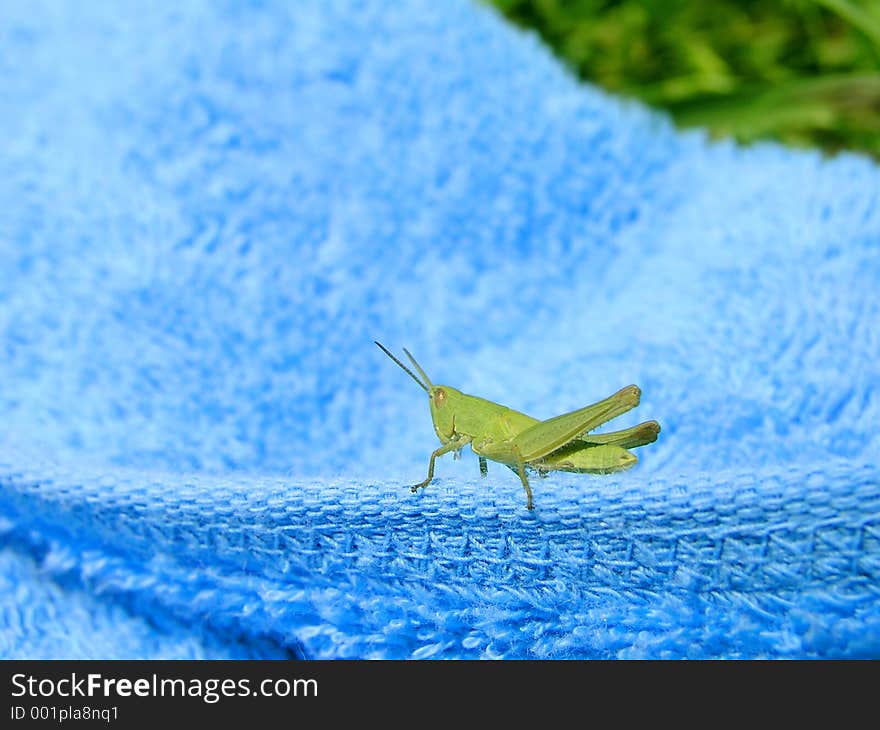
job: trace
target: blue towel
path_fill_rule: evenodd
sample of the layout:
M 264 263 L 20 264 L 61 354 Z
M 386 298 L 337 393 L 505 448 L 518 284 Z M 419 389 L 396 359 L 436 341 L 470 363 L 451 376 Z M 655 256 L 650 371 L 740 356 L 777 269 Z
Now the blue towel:
M 666 118 L 577 82 L 533 35 L 511 28 L 488 7 L 464 0 L 265 2 L 2 3 L 0 20 L 0 656 L 33 658 L 204 657 L 405 658 L 880 657 L 880 170 L 866 159 L 761 145 L 746 149 L 674 130 Z M 434 484 L 411 495 L 437 445 L 424 393 L 372 344 L 412 351 L 432 379 L 545 419 L 599 400 L 631 382 L 644 390 L 641 405 L 606 428 L 657 418 L 664 430 L 631 471 L 609 476 L 558 474 L 532 481 L 536 510 L 528 512 L 519 478 L 493 462 L 482 480 L 474 454 L 438 459 Z

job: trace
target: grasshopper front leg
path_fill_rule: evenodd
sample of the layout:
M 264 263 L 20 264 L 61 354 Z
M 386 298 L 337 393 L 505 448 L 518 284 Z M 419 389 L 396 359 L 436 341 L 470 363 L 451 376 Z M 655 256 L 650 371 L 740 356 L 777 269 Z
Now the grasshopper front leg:
M 472 440 L 472 437 L 457 435 L 434 451 L 431 455 L 429 463 L 427 479 L 422 482 L 411 487 L 411 491 L 415 494 L 420 488 L 424 488 L 433 480 L 434 466 L 436 458 L 448 452 L 460 449 Z

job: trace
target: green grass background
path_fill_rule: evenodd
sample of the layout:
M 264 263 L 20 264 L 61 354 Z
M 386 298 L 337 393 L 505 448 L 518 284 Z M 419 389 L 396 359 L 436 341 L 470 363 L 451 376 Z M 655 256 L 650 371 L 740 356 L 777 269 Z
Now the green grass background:
M 773 138 L 792 145 L 818 147 L 830 153 L 845 149 L 867 153 L 880 161 L 880 0 L 534 0 L 488 0 L 516 24 L 535 29 L 578 75 L 616 93 L 632 96 L 669 111 L 680 126 L 706 126 L 716 136 L 731 136 L 742 142 Z

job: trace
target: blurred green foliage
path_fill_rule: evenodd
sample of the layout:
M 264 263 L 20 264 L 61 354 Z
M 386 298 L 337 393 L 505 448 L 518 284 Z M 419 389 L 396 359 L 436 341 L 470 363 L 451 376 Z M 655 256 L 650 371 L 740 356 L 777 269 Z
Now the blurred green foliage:
M 579 75 L 612 91 L 636 97 L 670 111 L 676 122 L 684 126 L 707 126 L 715 136 L 731 135 L 741 141 L 774 138 L 790 144 L 817 146 L 831 153 L 843 149 L 864 151 L 880 160 L 880 0 L 536 0 L 489 0 L 518 25 L 534 28 Z

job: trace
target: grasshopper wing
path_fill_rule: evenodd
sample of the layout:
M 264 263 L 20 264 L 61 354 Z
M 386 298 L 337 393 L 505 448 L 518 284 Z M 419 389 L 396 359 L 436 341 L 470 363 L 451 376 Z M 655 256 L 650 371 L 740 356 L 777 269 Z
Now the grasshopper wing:
M 553 452 L 580 435 L 624 413 L 638 405 L 641 393 L 637 386 L 629 385 L 604 400 L 578 410 L 539 422 L 519 433 L 511 442 L 525 462 L 533 461 Z

